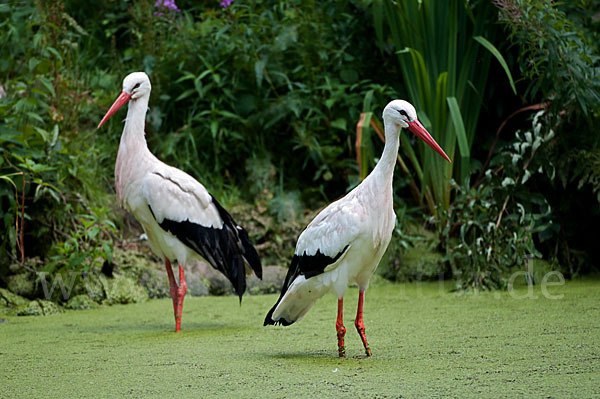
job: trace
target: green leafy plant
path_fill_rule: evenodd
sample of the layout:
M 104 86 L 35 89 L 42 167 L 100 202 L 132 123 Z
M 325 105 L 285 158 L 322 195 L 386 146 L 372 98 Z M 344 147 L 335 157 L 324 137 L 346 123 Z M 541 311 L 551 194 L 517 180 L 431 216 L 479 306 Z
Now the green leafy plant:
M 517 63 L 526 85 L 525 95 L 528 101 L 549 103 L 548 115 L 556 135 L 545 156 L 556 166 L 546 177 L 550 183 L 545 191 L 556 219 L 561 226 L 560 235 L 552 249 L 547 249 L 548 255 L 562 264 L 566 275 L 575 275 L 584 270 L 598 270 L 598 261 L 592 256 L 596 251 L 596 241 L 584 232 L 597 224 L 600 217 L 597 208 L 600 198 L 600 170 L 597 166 L 600 155 L 600 70 L 598 66 L 600 59 L 599 47 L 600 33 L 597 12 L 600 3 L 596 0 L 560 2 L 509 0 L 496 0 L 495 4 L 499 11 L 499 15 L 511 42 L 518 51 Z M 585 207 L 589 208 L 589 213 L 581 210 Z
M 57 242 L 49 251 L 48 260 L 42 271 L 48 273 L 52 273 L 66 271 L 71 272 L 88 273 L 93 270 L 99 270 L 105 262 L 112 263 L 113 241 L 112 235 L 116 233 L 116 226 L 108 217 L 109 209 L 105 208 L 95 210 L 90 214 L 77 215 L 74 219 L 75 223 L 74 229 L 64 241 Z
M 502 208 L 502 204 L 496 201 L 493 194 L 495 187 L 484 185 L 469 189 L 454 185 L 457 195 L 451 207 L 447 211 L 441 210 L 441 216 L 448 220 L 446 224 L 439 223 L 436 225 L 444 227 L 439 231 L 443 239 L 446 250 L 445 259 L 450 263 L 453 276 L 456 280 L 458 288 L 467 290 L 474 289 L 480 290 L 505 288 L 508 274 L 513 267 L 525 266 L 526 259 L 536 252 L 533 242 L 532 231 L 535 222 L 519 202 L 512 202 L 510 208 Z M 503 215 L 501 225 L 496 222 Z
M 506 287 L 508 273 L 515 268 L 526 270 L 525 263 L 528 258 L 542 256 L 535 246 L 534 235 L 540 243 L 557 234 L 558 226 L 554 223 L 550 206 L 542 194 L 531 191 L 527 184 L 534 175 L 554 174 L 554 166 L 545 162 L 545 157 L 536 156 L 554 138 L 555 132 L 548 127 L 549 119 L 546 111 L 540 111 L 533 117 L 532 128 L 515 134 L 515 139 L 510 143 L 494 158 L 483 182 L 477 186 L 466 187 L 453 183 L 457 196 L 448 210 L 441 210 L 440 219 L 448 222 L 437 221 L 438 231 L 458 288 L 467 289 L 493 289 Z
M 90 90 L 83 89 L 84 81 L 76 65 L 81 59 L 81 49 L 77 43 L 89 35 L 64 10 L 62 2 L 49 3 L 22 2 L 0 5 L 0 13 L 3 17 L 0 32 L 0 70 L 6 78 L 2 82 L 2 94 L 0 102 L 0 222 L 7 234 L 2 235 L 0 245 L 0 278 L 8 274 L 8 264 L 15 261 L 24 262 L 24 257 L 45 256 L 59 236 L 68 237 L 74 224 L 78 223 L 76 215 L 88 210 L 94 201 L 102 202 L 106 196 L 98 175 L 105 175 L 100 162 L 102 151 L 90 144 L 90 133 L 81 133 L 81 125 L 85 125 L 91 104 Z
M 519 63 L 522 73 L 528 80 L 529 84 L 525 94 L 532 99 L 541 94 L 546 99 L 552 99 L 552 110 L 557 118 L 559 112 L 565 110 L 569 111 L 576 107 L 588 118 L 591 114 L 600 112 L 600 73 L 597 67 L 600 57 L 598 53 L 597 42 L 598 34 L 588 30 L 570 20 L 562 9 L 560 3 L 551 3 L 541 0 L 495 0 L 494 3 L 500 11 L 500 17 L 509 31 L 511 40 L 519 46 Z M 583 1 L 578 7 L 585 7 Z
M 554 157 L 559 165 L 558 174 L 563 185 L 570 181 L 576 181 L 579 189 L 590 183 L 594 192 L 598 195 L 600 187 L 596 182 L 599 177 L 594 166 L 599 153 L 600 143 L 597 132 L 600 115 L 600 72 L 597 66 L 600 59 L 597 43 L 600 34 L 598 30 L 590 29 L 595 0 L 570 5 L 543 1 L 495 0 L 495 4 L 500 11 L 500 17 L 510 34 L 510 38 L 520 49 L 518 61 L 522 73 L 529 81 L 526 93 L 528 98 L 548 101 L 550 114 L 557 132 L 558 141 L 554 146 Z M 575 24 L 569 17 L 566 11 L 575 9 L 579 12 L 572 17 L 581 23 Z

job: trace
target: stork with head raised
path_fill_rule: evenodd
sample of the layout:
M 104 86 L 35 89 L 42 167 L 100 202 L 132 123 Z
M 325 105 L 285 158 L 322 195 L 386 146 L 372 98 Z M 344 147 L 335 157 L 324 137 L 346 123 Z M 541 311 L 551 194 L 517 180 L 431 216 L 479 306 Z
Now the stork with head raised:
M 123 207 L 133 213 L 144 229 L 153 252 L 164 260 L 169 280 L 176 324 L 175 331 L 180 331 L 183 302 L 187 287 L 185 279 L 184 266 L 193 259 L 203 259 L 226 276 L 241 299 L 246 287 L 246 263 L 258 277 L 262 277 L 261 262 L 246 232 L 202 185 L 187 173 L 163 163 L 149 151 L 145 138 L 145 119 L 151 91 L 150 80 L 144 72 L 133 72 L 123 79 L 123 90 L 99 124 L 98 129 L 124 105 L 129 104 L 115 166 L 115 183 L 117 199 Z M 175 260 L 179 266 L 179 284 L 176 280 L 171 265 Z
M 363 317 L 364 295 L 372 275 L 379 263 L 390 241 L 396 218 L 393 207 L 393 173 L 399 147 L 399 138 L 402 128 L 406 128 L 426 143 L 450 163 L 449 158 L 419 121 L 414 107 L 404 100 L 393 100 L 384 108 L 383 117 L 386 140 L 382 156 L 373 171 L 356 187 L 342 198 L 330 204 L 315 217 L 300 235 L 279 299 L 266 316 L 264 325 L 275 324 L 289 325 L 303 318 L 314 303 L 328 291 L 333 290 L 338 298 L 338 311 L 336 325 L 339 355 L 345 357 L 344 339 L 346 330 L 343 323 L 343 297 L 349 284 L 356 283 L 359 288 L 359 295 L 355 326 L 362 340 L 367 356 L 372 356 L 366 338 Z

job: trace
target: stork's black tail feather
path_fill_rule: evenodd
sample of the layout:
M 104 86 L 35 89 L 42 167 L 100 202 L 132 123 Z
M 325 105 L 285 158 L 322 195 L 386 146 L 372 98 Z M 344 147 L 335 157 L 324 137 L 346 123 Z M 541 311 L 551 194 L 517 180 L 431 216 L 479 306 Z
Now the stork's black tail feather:
M 298 263 L 299 257 L 294 254 L 291 264 L 288 269 L 280 295 L 276 303 L 270 310 L 266 316 L 263 326 L 272 325 L 276 325 L 280 324 L 284 326 L 288 326 L 294 323 L 295 320 L 291 321 L 281 318 L 278 320 L 273 320 L 272 316 L 274 311 L 277 307 L 283 298 L 288 289 L 295 278 L 299 275 L 300 271 L 298 267 Z
M 264 321 L 263 326 L 272 325 L 276 325 L 280 324 L 284 326 L 288 326 L 294 323 L 296 321 L 289 321 L 284 318 L 280 318 L 279 320 L 273 320 L 272 316 L 274 311 L 278 305 L 281 299 L 281 297 L 280 297 L 276 304 L 272 307 L 266 316 Z
M 262 268 L 259 256 L 250 241 L 246 232 L 241 226 L 237 225 L 231 216 L 213 197 L 213 203 L 217 209 L 224 223 L 222 228 L 207 227 L 188 221 L 178 222 L 166 219 L 159 223 L 163 229 L 173 234 L 186 245 L 192 249 L 229 279 L 241 301 L 246 288 L 245 269 L 244 262 L 247 262 L 258 277 L 262 279 Z

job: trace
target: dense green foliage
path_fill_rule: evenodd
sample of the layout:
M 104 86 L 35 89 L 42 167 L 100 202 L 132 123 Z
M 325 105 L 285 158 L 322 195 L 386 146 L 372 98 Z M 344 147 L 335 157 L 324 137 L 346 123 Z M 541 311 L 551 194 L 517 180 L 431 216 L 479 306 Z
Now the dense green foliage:
M 497 0 L 501 20 L 509 26 L 510 39 L 520 45 L 519 62 L 523 74 L 529 81 L 526 92 L 527 96 L 534 98 L 539 94 L 548 98 L 551 92 L 554 111 L 566 110 L 572 112 L 578 108 L 586 116 L 599 112 L 600 96 L 598 90 L 600 86 L 600 75 L 597 70 L 597 65 L 600 60 L 596 46 L 600 36 L 597 31 L 587 28 L 585 22 L 581 25 L 577 25 L 567 17 L 566 13 L 555 5 L 546 2 L 517 0 L 505 1 Z M 572 4 L 568 7 L 574 11 L 580 8 L 579 16 L 591 21 L 595 1 L 580 1 L 576 7 Z
M 558 227 L 552 220 L 551 206 L 543 195 L 531 191 L 527 186 L 528 180 L 537 175 L 544 174 L 546 168 L 554 169 L 551 165 L 540 163 L 542 158 L 536 155 L 537 151 L 554 138 L 554 131 L 546 127 L 549 118 L 543 110 L 535 115 L 531 128 L 525 131 L 517 131 L 515 140 L 501 150 L 485 174 L 485 178 L 479 186 L 456 186 L 457 195 L 450 209 L 443 211 L 448 223 L 438 224 L 448 260 L 453 272 L 460 282 L 460 288 L 493 288 L 506 287 L 508 277 L 513 269 L 527 270 L 528 262 L 532 257 L 541 255 L 534 245 L 534 235 L 538 242 L 543 242 L 556 234 Z
M 545 176 L 532 180 L 528 190 L 533 193 L 542 193 L 552 207 L 552 216 L 560 226 L 558 234 L 559 239 L 542 246 L 547 249 L 549 255 L 561 263 L 564 271 L 571 275 L 599 268 L 600 254 L 595 238 L 586 232 L 595 230 L 600 217 L 600 137 L 598 133 L 600 125 L 600 19 L 597 12 L 600 6 L 600 2 L 596 0 L 585 0 L 550 4 L 546 1 L 498 0 L 496 4 L 500 12 L 500 19 L 506 26 L 510 41 L 518 48 L 517 64 L 523 77 L 525 98 L 531 102 L 545 102 L 549 110 L 547 128 L 551 128 L 556 134 L 536 156 L 537 162 L 544 165 Z
M 375 162 L 382 148 L 378 137 L 366 128 L 359 144 L 363 164 L 356 165 L 355 126 L 362 113 L 375 121 L 389 99 L 403 97 L 415 104 L 422 120 L 455 162 L 450 165 L 403 133 L 401 157 L 407 161 L 398 169 L 394 186 L 397 212 L 405 222 L 424 223 L 423 215 L 433 214 L 434 245 L 444 255 L 436 268 L 446 274 L 449 269 L 462 287 L 503 287 L 507 271 L 522 264 L 524 258 L 535 254 L 559 260 L 570 274 L 595 268 L 591 257 L 575 262 L 573 254 L 587 254 L 590 247 L 571 247 L 578 237 L 569 226 L 576 198 L 563 201 L 563 192 L 600 195 L 598 120 L 600 116 L 598 89 L 598 22 L 593 10 L 598 1 L 582 1 L 569 5 L 511 0 L 488 2 L 373 1 L 329 2 L 236 1 L 224 8 L 216 1 L 178 1 L 179 11 L 156 6 L 152 0 L 101 2 L 92 7 L 80 0 L 30 1 L 0 4 L 0 228 L 0 286 L 8 274 L 23 271 L 22 257 L 41 257 L 32 271 L 62 272 L 95 270 L 112 260 L 113 244 L 130 234 L 130 222 L 118 210 L 112 195 L 112 172 L 123 117 L 116 115 L 99 132 L 94 128 L 119 91 L 122 77 L 138 69 L 149 74 L 153 88 L 146 128 L 150 149 L 160 158 L 196 176 L 226 206 L 239 204 L 256 228 L 249 233 L 268 252 L 260 255 L 280 261 L 301 229 L 308 212 L 346 193 Z M 483 158 L 497 128 L 515 109 L 552 100 L 539 131 L 526 118 L 508 125 L 485 163 Z M 415 246 L 400 224 L 392 246 L 400 251 Z M 281 224 L 262 223 L 264 213 Z M 489 173 L 475 178 L 481 163 Z M 520 97 L 514 97 L 513 75 Z
M 98 255 L 109 259 L 111 250 L 105 243 L 114 227 L 106 217 L 108 203 L 105 184 L 97 178 L 104 170 L 93 166 L 108 156 L 98 146 L 87 146 L 93 139 L 93 132 L 83 128 L 87 115 L 95 109 L 90 91 L 83 79 L 88 74 L 80 74 L 82 28 L 73 20 L 61 15 L 59 6 L 37 7 L 25 4 L 5 5 L 0 7 L 3 18 L 1 33 L 1 50 L 3 55 L 0 70 L 7 79 L 2 82 L 6 97 L 0 100 L 0 175 L 8 184 L 0 186 L 1 213 L 4 233 L 0 250 L 0 265 L 5 267 L 9 259 L 17 256 L 17 246 L 21 255 L 60 255 L 63 262 L 72 267 L 80 265 L 87 257 L 88 263 Z M 106 250 L 97 252 L 103 242 Z M 97 228 L 91 228 L 97 222 L 101 225 Z

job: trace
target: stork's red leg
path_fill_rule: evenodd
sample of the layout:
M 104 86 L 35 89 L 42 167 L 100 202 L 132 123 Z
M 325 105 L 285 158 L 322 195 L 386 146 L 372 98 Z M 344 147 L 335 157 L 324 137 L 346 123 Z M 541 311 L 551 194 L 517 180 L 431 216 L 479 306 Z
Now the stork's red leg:
M 182 311 L 184 298 L 187 291 L 187 285 L 186 281 L 183 267 L 179 264 L 179 286 L 178 290 L 177 309 L 175 313 L 176 323 L 176 332 L 180 330 L 181 324 Z
M 179 286 L 177 283 L 174 276 L 170 261 L 167 259 L 165 259 L 165 264 L 167 272 L 170 285 L 170 295 L 172 299 L 173 303 L 174 313 L 176 325 L 175 332 L 180 331 L 181 326 L 181 322 L 182 308 L 185 295 L 187 290 L 187 286 L 186 282 L 183 268 L 179 265 Z
M 338 299 L 338 312 L 337 316 L 336 327 L 338 342 L 339 357 L 346 357 L 345 348 L 345 344 L 344 340 L 346 329 L 343 323 L 343 298 Z
M 167 259 L 165 259 L 165 265 L 169 281 L 170 287 L 170 295 L 173 301 L 174 312 L 175 311 L 176 313 L 177 296 L 177 292 L 178 286 L 173 273 L 170 261 Z
M 361 289 L 359 292 L 359 298 L 357 311 L 357 315 L 355 321 L 355 325 L 363 343 L 365 350 L 367 356 L 371 358 L 372 354 L 366 339 L 364 322 L 363 321 L 363 314 L 364 294 L 364 290 Z

